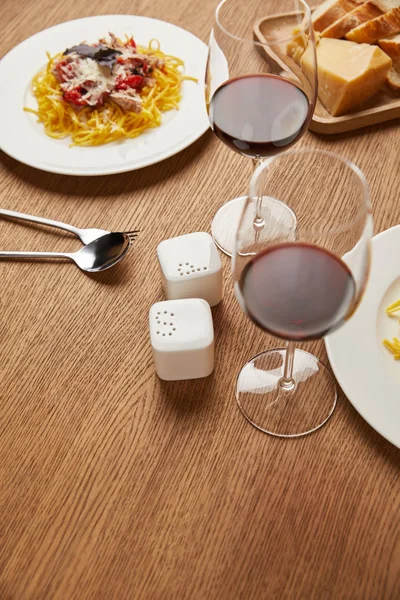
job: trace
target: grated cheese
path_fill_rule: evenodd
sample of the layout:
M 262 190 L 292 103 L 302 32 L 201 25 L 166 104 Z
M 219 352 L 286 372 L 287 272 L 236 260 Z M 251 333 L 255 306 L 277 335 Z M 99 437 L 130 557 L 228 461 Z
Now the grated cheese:
M 71 55 L 72 60 L 61 69 L 70 78 L 66 81 L 59 86 L 65 91 L 70 91 L 81 86 L 86 82 L 91 81 L 94 85 L 82 98 L 90 105 L 95 106 L 104 92 L 111 92 L 115 84 L 116 75 L 111 72 L 107 67 L 103 67 L 94 60 L 87 58 L 83 59 L 73 52 Z

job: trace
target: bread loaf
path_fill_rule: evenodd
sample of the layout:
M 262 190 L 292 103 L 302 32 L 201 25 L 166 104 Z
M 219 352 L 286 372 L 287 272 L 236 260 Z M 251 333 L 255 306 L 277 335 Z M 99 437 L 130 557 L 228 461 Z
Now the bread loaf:
M 345 36 L 348 32 L 362 24 L 383 14 L 383 11 L 375 5 L 372 1 L 368 1 L 351 11 L 347 13 L 341 18 L 336 21 L 321 33 L 322 37 L 335 38 L 339 39 Z
M 400 92 L 400 59 L 396 60 L 398 61 L 393 61 L 392 67 L 390 69 L 387 76 L 387 82 L 391 89 L 397 92 Z
M 313 30 L 321 32 L 344 15 L 365 2 L 365 0 L 326 0 L 314 10 L 312 16 Z
M 392 9 L 400 6 L 400 0 L 371 0 L 382 12 L 383 13 L 390 11 Z
M 393 36 L 379 40 L 378 45 L 393 59 L 400 59 L 400 33 Z
M 382 15 L 358 26 L 350 31 L 345 36 L 347 40 L 359 43 L 366 43 L 373 44 L 386 37 L 391 36 L 400 32 L 400 7 L 395 7 Z

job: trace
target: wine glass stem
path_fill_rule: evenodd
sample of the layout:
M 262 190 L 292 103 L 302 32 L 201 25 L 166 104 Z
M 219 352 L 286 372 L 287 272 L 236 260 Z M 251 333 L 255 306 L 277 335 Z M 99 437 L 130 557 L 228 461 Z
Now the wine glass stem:
M 295 386 L 295 383 L 293 379 L 293 370 L 295 351 L 295 342 L 291 341 L 288 341 L 286 350 L 285 355 L 284 369 L 283 376 L 279 383 L 282 388 L 287 391 L 293 390 Z
M 261 157 L 254 157 L 256 158 L 252 158 L 253 167 L 254 171 L 262 162 Z
M 263 229 L 265 225 L 265 221 L 261 214 L 262 204 L 262 195 L 257 199 L 256 210 L 256 216 L 253 225 L 256 232 L 256 244 L 259 240 L 259 232 Z M 254 172 L 262 162 L 260 156 L 252 159 Z

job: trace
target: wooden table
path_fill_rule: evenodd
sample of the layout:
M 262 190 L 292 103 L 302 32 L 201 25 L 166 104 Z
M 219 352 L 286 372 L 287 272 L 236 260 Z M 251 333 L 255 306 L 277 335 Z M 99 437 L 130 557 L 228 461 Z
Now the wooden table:
M 224 256 L 225 299 L 214 311 L 217 362 L 213 377 L 190 382 L 164 383 L 155 377 L 147 331 L 148 309 L 162 295 L 155 251 L 161 239 L 196 230 L 207 230 L 214 211 L 227 199 L 246 189 L 252 169 L 249 162 L 229 150 L 209 132 L 187 150 L 153 167 L 122 175 L 93 178 L 59 176 L 35 171 L 1 153 L 0 206 L 40 214 L 85 226 L 119 229 L 138 227 L 143 231 L 128 261 L 101 276 L 85 276 L 70 264 L 0 263 L 0 594 L 2 600 L 30 598 L 165 599 L 301 598 L 400 599 L 399 451 L 368 426 L 342 394 L 330 424 L 310 437 L 284 441 L 259 433 L 242 418 L 234 401 L 234 384 L 239 368 L 248 358 L 276 342 L 248 322 L 233 296 L 229 259 Z M 1 30 L 0 56 L 27 37 L 58 22 L 95 14 L 128 13 L 167 19 L 207 40 L 216 2 L 205 0 L 194 7 L 190 0 L 100 0 L 96 3 L 46 0 L 4 0 L 0 7 Z M 358 163 L 371 185 L 377 232 L 400 222 L 399 168 L 400 140 L 398 125 L 393 123 L 331 138 L 307 135 L 301 143 L 335 150 Z M 74 249 L 79 243 L 49 230 L 2 220 L 0 230 L 1 249 Z M 322 341 L 314 346 L 320 357 L 327 360 Z

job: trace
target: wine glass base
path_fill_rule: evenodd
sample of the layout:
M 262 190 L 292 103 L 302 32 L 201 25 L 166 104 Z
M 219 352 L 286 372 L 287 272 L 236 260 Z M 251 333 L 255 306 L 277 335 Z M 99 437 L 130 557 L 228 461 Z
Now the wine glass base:
M 227 255 L 231 257 L 235 251 L 236 235 L 241 221 L 244 208 L 247 200 L 247 196 L 242 196 L 228 202 L 221 207 L 215 215 L 211 225 L 212 236 L 218 248 Z M 269 227 L 265 227 L 264 231 L 269 242 L 273 239 L 273 231 L 280 235 L 284 229 L 288 240 L 290 231 L 295 236 L 296 221 L 296 217 L 292 210 L 283 202 L 271 196 L 263 196 L 260 200 L 264 215 L 267 215 L 268 223 L 264 223 Z M 261 241 L 263 234 L 263 225 L 255 233 L 255 241 L 259 235 L 259 241 Z M 249 227 L 252 223 L 250 220 Z
M 211 233 L 215 243 L 219 249 L 227 255 L 232 257 L 234 252 L 236 234 L 247 198 L 246 196 L 241 196 L 230 201 L 221 206 L 214 217 L 211 226 Z
M 236 399 L 243 416 L 256 428 L 271 435 L 279 437 L 299 437 L 312 433 L 324 425 L 332 415 L 337 402 L 337 390 L 334 378 L 318 358 L 307 352 L 296 349 L 294 358 L 293 377 L 295 384 L 292 390 L 287 391 L 281 387 L 286 352 L 285 347 L 264 352 L 256 356 L 245 365 L 238 376 L 236 390 Z

